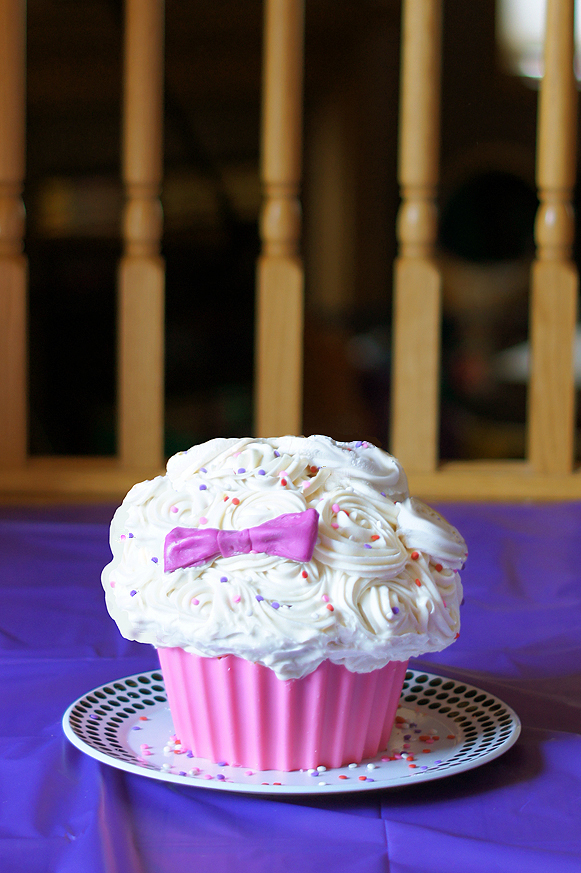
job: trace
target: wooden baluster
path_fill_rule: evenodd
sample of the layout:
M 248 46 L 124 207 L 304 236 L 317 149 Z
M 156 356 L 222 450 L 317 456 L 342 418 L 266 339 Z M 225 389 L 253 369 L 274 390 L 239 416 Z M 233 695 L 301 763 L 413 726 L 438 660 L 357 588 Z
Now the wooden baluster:
M 125 0 L 125 53 L 123 129 L 123 177 L 126 189 L 123 231 L 125 248 L 119 271 L 119 456 L 123 466 L 157 468 L 163 460 L 164 384 L 164 263 L 159 253 L 162 228 L 162 212 L 160 198 L 163 164 L 162 150 L 164 5 L 162 0 Z
M 400 250 L 395 266 L 394 285 L 394 327 L 393 390 L 391 440 L 392 450 L 411 474 L 435 471 L 438 457 L 441 296 L 441 276 L 432 258 L 437 231 L 436 188 L 438 179 L 441 12 L 441 0 L 405 0 L 403 7 L 403 37 L 401 79 L 399 170 L 402 200 L 397 227 Z
M 574 74 L 574 0 L 548 0 L 547 6 L 544 74 L 540 88 L 537 142 L 537 181 L 540 202 L 535 229 L 537 256 L 533 266 L 530 322 L 531 360 L 528 424 L 528 458 L 535 472 L 543 474 L 565 474 L 572 471 L 574 452 L 575 404 L 574 369 L 574 346 L 578 276 L 571 259 L 571 249 L 574 237 L 574 219 L 571 202 L 575 181 L 576 107 L 577 98 Z
M 303 309 L 303 268 L 299 253 L 301 218 L 299 196 L 302 162 L 302 95 L 304 8 L 303 0 L 266 0 L 265 5 L 261 169 L 264 197 L 261 219 L 262 253 L 258 262 L 257 287 L 255 433 L 265 437 L 301 432 L 302 407 Z
M 25 170 L 25 71 L 26 5 L 24 0 L 0 0 L 0 468 L 24 466 L 27 452 L 27 334 L 26 329 L 27 289 L 27 262 L 22 252 L 25 217 L 21 194 Z

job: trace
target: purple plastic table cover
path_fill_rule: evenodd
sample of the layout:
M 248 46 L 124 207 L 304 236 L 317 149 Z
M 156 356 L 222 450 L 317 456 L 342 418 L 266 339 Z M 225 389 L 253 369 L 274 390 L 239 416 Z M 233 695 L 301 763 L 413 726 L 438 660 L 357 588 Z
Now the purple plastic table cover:
M 313 873 L 322 871 L 362 873 L 579 873 L 581 867 L 581 507 L 580 503 L 537 505 L 447 505 L 442 511 L 465 534 L 471 554 L 463 576 L 466 598 L 460 639 L 447 650 L 412 663 L 416 667 L 467 681 L 499 696 L 519 713 L 524 728 L 516 745 L 499 758 L 473 770 L 421 785 L 359 794 L 281 798 L 232 794 L 160 782 L 120 771 L 83 754 L 65 739 L 60 720 L 69 703 L 96 686 L 158 665 L 153 648 L 123 640 L 105 610 L 100 583 L 100 569 L 109 560 L 108 525 L 113 507 L 0 508 L 0 870 L 6 873 L 224 873 L 239 869 L 249 873 Z

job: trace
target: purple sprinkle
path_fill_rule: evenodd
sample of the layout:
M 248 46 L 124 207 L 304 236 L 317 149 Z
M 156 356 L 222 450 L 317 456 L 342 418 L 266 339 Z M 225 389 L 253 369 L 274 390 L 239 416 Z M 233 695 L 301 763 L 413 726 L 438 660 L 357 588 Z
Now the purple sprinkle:
M 201 484 L 198 489 L 202 491 L 207 490 L 207 486 L 205 484 Z
M 364 547 L 370 549 L 372 548 L 370 544 L 366 543 L 365 542 Z
M 383 496 L 386 497 L 385 491 L 384 493 L 383 491 L 379 493 Z
M 263 596 L 258 594 L 255 599 L 260 602 L 264 600 L 264 598 Z
M 136 726 L 132 726 L 131 730 L 139 730 L 143 729 L 139 726 L 135 725 Z
M 219 766 L 227 766 L 227 762 L 225 761 L 218 761 L 217 764 Z
M 187 775 L 186 771 L 179 771 L 179 774 L 177 774 L 181 776 L 185 776 Z
M 152 557 L 151 560 L 154 563 L 158 563 L 158 558 L 156 557 Z
M 238 474 L 243 474 L 247 471 L 246 470 L 245 468 L 238 468 Z
M 133 538 L 134 536 L 134 534 L 132 533 L 128 533 L 128 538 Z
M 426 766 L 421 766 L 420 769 L 422 770 L 426 770 L 429 768 Z
M 311 771 L 309 775 L 313 777 L 318 777 L 319 775 L 319 771 L 315 769 L 316 770 Z
M 259 469 L 258 472 L 259 475 L 266 475 L 266 471 L 263 469 Z
M 200 471 L 204 473 L 207 473 L 207 469 L 203 467 L 199 469 L 201 470 Z
M 357 441 L 356 443 L 356 447 L 358 448 L 362 447 L 363 443 L 362 441 Z
M 228 577 L 224 576 L 222 576 L 220 580 L 221 583 L 225 583 L 228 582 Z
M 94 715 L 95 714 L 91 714 L 90 713 L 89 718 L 95 720 L 99 720 L 98 716 Z
M 372 782 L 376 781 L 374 779 L 370 777 L 366 777 L 366 781 Z
M 279 452 L 275 450 L 274 452 L 274 456 L 276 457 L 280 457 L 280 453 Z
M 280 605 L 278 602 L 274 601 L 271 604 L 272 608 L 277 609 L 281 608 L 280 607 Z
M 225 775 L 221 773 L 216 775 L 216 779 L 220 781 L 224 781 L 226 777 L 225 776 Z
M 190 750 L 188 750 L 186 754 L 188 758 L 190 758 L 194 757 L 193 752 Z
M 397 607 L 393 607 L 392 611 L 394 614 L 398 614 L 399 612 L 399 608 Z
M 404 735 L 403 739 L 406 740 L 406 741 L 411 739 L 411 735 L 407 734 L 409 735 Z
M 130 591 L 130 596 L 132 597 L 136 595 L 137 594 L 137 590 L 133 589 L 134 590 Z
M 442 763 L 442 760 L 440 759 L 433 762 L 435 763 L 433 764 L 438 765 Z

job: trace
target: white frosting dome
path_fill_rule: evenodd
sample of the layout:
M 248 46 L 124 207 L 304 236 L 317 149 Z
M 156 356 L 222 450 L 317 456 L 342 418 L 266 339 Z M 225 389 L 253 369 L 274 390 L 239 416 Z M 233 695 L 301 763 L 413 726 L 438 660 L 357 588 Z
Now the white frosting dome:
M 233 654 L 272 668 L 281 679 L 297 678 L 313 671 L 326 658 L 355 672 L 368 672 L 395 661 L 446 648 L 457 636 L 462 589 L 458 572 L 466 558 L 466 544 L 456 529 L 419 500 L 409 498 L 405 474 L 395 458 L 366 442 L 338 443 L 324 436 L 284 437 L 276 439 L 214 439 L 170 458 L 166 475 L 133 486 L 114 516 L 109 533 L 113 560 L 103 571 L 102 580 L 109 611 L 124 637 L 159 646 L 180 647 L 195 654 L 211 657 Z M 164 539 L 175 528 L 234 531 L 255 527 L 282 515 L 298 513 L 315 508 L 319 516 L 318 533 L 311 561 L 299 561 L 256 552 L 216 557 L 200 565 L 164 570 Z

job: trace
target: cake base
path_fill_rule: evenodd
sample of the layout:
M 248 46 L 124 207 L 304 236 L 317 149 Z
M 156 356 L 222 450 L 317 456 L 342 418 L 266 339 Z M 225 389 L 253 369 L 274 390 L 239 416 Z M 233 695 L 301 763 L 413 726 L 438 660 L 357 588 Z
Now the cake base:
M 408 662 L 392 662 L 370 673 L 352 673 L 344 667 L 325 661 L 312 673 L 300 679 L 280 680 L 270 669 L 231 655 L 220 658 L 202 658 L 178 648 L 159 648 L 158 653 L 175 730 L 183 745 L 197 757 L 263 770 L 274 769 L 286 771 L 314 768 L 321 766 L 335 768 L 373 756 L 386 747 L 391 733 Z

